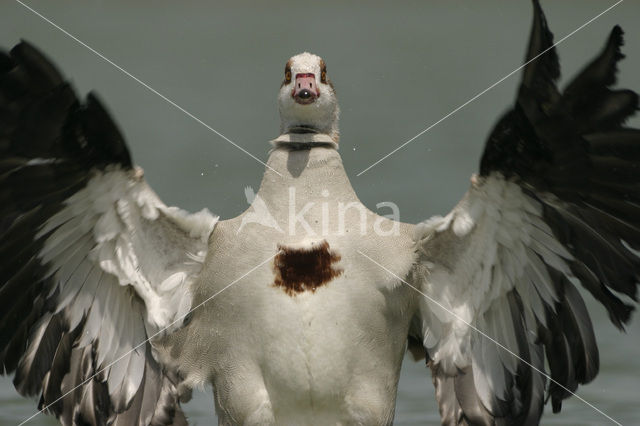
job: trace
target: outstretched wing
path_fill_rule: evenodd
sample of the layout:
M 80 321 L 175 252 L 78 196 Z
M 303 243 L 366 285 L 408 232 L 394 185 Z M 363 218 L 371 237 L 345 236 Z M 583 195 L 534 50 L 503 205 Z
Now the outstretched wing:
M 603 51 L 560 93 L 555 84 L 560 72 L 558 58 L 540 5 L 534 0 L 535 17 L 526 61 L 535 59 L 526 66 L 515 104 L 500 120 L 489 137 L 481 163 L 480 175 L 473 178 L 470 190 L 448 216 L 434 218 L 418 226 L 416 239 L 418 259 L 411 277 L 414 285 L 442 307 L 423 297 L 415 333 L 420 335 L 427 352 L 444 424 L 537 424 L 542 413 L 547 383 L 545 357 L 548 364 L 548 392 L 555 413 L 577 385 L 590 381 L 598 373 L 598 352 L 590 318 L 576 285 L 580 284 L 605 306 L 613 323 L 620 328 L 629 320 L 632 307 L 624 299 L 636 299 L 640 270 L 640 142 L 640 131 L 624 127 L 624 121 L 638 109 L 638 97 L 633 91 L 610 89 L 616 80 L 616 64 L 621 58 L 622 30 L 615 26 Z
M 14 385 L 22 395 L 40 395 L 40 406 L 55 414 L 65 424 L 162 425 L 187 423 L 179 406 L 177 387 L 179 378 L 158 363 L 147 339 L 180 326 L 191 305 L 190 284 L 198 277 L 217 218 L 205 211 L 193 215 L 164 205 L 143 180 L 141 169 L 134 168 L 121 133 L 93 94 L 81 103 L 53 65 L 25 41 L 6 54 L 0 52 L 0 364 L 3 374 L 15 372 Z

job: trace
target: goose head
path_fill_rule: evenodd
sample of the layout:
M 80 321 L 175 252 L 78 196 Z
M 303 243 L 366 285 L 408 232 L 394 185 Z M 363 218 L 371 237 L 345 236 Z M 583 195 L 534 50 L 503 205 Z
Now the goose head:
M 285 65 L 284 78 L 279 91 L 278 101 L 281 123 L 281 134 L 292 134 L 317 133 L 329 135 L 333 141 L 337 143 L 339 138 L 338 123 L 339 109 L 333 85 L 328 78 L 325 62 L 319 56 L 305 52 L 290 58 Z

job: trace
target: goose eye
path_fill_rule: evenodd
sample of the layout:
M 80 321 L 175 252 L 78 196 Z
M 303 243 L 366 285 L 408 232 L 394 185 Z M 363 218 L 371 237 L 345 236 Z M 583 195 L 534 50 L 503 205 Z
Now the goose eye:
M 320 60 L 321 79 L 321 83 L 327 84 L 326 71 L 326 65 L 323 59 Z
M 285 72 L 285 84 L 289 84 L 291 81 L 291 71 L 287 69 Z

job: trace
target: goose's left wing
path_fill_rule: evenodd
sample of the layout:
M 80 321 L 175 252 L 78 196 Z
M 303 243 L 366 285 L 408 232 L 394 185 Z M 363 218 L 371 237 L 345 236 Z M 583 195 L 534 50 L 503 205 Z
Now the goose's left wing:
M 534 0 L 535 14 L 527 61 L 542 55 L 526 66 L 515 106 L 502 117 L 489 137 L 481 163 L 480 175 L 473 178 L 471 188 L 448 216 L 430 219 L 417 227 L 418 260 L 410 277 L 412 284 L 422 292 L 419 318 L 414 327 L 427 352 L 444 424 L 537 424 L 543 409 L 547 379 L 540 373 L 549 370 L 548 392 L 555 412 L 560 410 L 562 400 L 598 373 L 598 351 L 589 315 L 575 285 L 581 284 L 606 308 L 613 323 L 620 328 L 629 320 L 632 308 L 624 299 L 635 299 L 640 278 L 640 152 L 640 130 L 623 127 L 624 121 L 638 109 L 638 96 L 630 90 L 612 90 L 622 42 L 622 30 L 615 27 L 603 51 L 561 93 L 554 84 L 559 75 L 559 64 L 540 5 Z
M 191 215 L 165 205 L 144 181 L 141 170 L 133 166 L 125 142 L 112 119 L 93 94 L 83 102 L 50 62 L 30 44 L 22 42 L 8 54 L 0 53 L 0 374 L 15 372 L 15 387 L 24 395 L 41 395 L 40 406 L 55 414 L 63 424 L 158 425 L 185 424 L 179 404 L 178 375 L 161 363 L 147 339 L 179 327 L 192 304 L 190 285 L 198 278 L 208 247 L 208 240 L 217 219 L 206 211 Z

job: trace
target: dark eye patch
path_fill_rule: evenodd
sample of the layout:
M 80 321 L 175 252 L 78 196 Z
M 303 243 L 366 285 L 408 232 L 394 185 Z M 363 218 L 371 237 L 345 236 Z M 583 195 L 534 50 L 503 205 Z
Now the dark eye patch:
M 285 68 L 285 72 L 284 79 L 282 85 L 282 86 L 290 83 L 291 81 L 292 76 L 291 71 L 291 60 L 290 60 L 286 63 Z
M 321 83 L 327 84 L 326 68 L 326 65 L 324 61 L 324 60 L 321 59 L 320 63 L 321 75 Z

